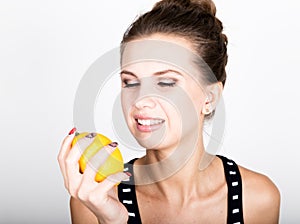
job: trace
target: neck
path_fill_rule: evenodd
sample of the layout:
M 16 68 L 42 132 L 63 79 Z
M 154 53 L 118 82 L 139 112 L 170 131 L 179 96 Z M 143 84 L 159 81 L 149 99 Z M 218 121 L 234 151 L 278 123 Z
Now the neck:
M 171 204 L 175 204 L 183 206 L 189 202 L 192 198 L 206 195 L 209 189 L 213 189 L 214 187 L 210 180 L 211 174 L 210 175 L 211 170 L 216 170 L 213 168 L 216 164 L 212 163 L 207 169 L 201 171 L 199 168 L 201 162 L 205 155 L 205 151 L 202 139 L 201 137 L 194 149 L 187 157 L 185 161 L 182 161 L 182 156 L 170 159 L 166 162 L 166 158 L 172 154 L 163 150 L 148 150 L 145 156 L 137 161 L 136 165 L 142 165 L 148 167 L 142 172 L 138 172 L 137 178 L 141 180 L 145 181 L 145 176 L 149 177 L 151 180 L 148 184 L 139 186 L 139 190 L 145 191 L 146 194 L 158 198 L 163 198 Z M 182 151 L 184 149 L 178 149 L 188 155 L 188 150 Z M 151 166 L 155 164 L 157 166 Z M 148 175 L 145 175 L 146 171 Z M 135 175 L 136 171 L 134 171 Z

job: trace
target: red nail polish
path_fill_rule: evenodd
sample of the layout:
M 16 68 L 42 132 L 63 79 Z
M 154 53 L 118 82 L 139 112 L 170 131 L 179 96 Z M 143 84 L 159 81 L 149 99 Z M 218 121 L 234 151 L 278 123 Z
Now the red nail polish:
M 69 133 L 68 135 L 72 135 L 76 130 L 75 126 Z
M 125 172 L 126 175 L 131 176 L 133 175 L 129 172 Z

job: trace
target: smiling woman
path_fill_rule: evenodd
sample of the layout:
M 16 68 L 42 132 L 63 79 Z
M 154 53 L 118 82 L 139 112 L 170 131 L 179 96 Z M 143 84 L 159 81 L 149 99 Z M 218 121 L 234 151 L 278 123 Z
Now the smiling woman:
M 201 124 L 201 109 L 204 105 L 205 94 L 205 88 L 194 78 L 200 75 L 198 71 L 193 74 L 189 75 L 188 71 L 197 71 L 190 59 L 193 55 L 189 48 L 189 42 L 172 36 L 157 34 L 153 34 L 147 38 L 140 38 L 136 41 L 132 41 L 123 48 L 121 70 L 122 90 L 121 94 L 123 110 L 129 129 L 139 143 L 150 151 L 151 148 L 156 149 L 164 146 L 166 157 L 173 152 L 180 142 L 188 139 L 196 144 L 195 138 L 201 137 L 202 133 L 197 125 Z M 160 50 L 158 55 L 152 53 L 148 54 L 147 48 L 154 48 L 159 44 Z M 164 52 L 169 52 L 171 48 L 176 52 L 163 60 L 159 57 Z M 181 62 L 180 65 L 173 65 L 172 60 L 177 58 L 179 54 Z M 192 137 L 185 134 L 191 130 L 193 133 Z M 187 49 L 186 54 L 182 54 L 183 49 Z M 182 120 L 183 116 L 185 120 L 183 129 Z M 154 124 L 157 121 L 161 121 L 158 125 Z M 182 111 L 182 107 L 186 108 L 186 111 Z M 185 133 L 182 132 L 185 128 Z M 193 135 L 197 133 L 197 136 Z
M 222 94 L 226 79 L 225 67 L 227 63 L 227 38 L 223 33 L 222 21 L 215 17 L 216 10 L 212 0 L 162 0 L 155 5 L 152 10 L 140 16 L 125 32 L 121 45 L 121 73 L 122 89 L 121 96 L 123 113 L 130 131 L 140 145 L 146 148 L 146 155 L 141 158 L 136 158 L 124 165 L 128 172 L 114 174 L 100 183 L 96 183 L 90 177 L 93 173 L 92 168 L 80 176 L 70 175 L 78 172 L 78 159 L 81 154 L 68 150 L 73 134 L 67 137 L 62 146 L 60 160 L 67 187 L 71 195 L 71 214 L 74 223 L 230 223 L 278 223 L 280 198 L 278 190 L 268 177 L 249 170 L 222 156 L 211 156 L 204 169 L 200 169 L 207 155 L 203 140 L 203 125 L 206 120 L 212 118 Z M 123 181 L 117 188 L 114 183 Z

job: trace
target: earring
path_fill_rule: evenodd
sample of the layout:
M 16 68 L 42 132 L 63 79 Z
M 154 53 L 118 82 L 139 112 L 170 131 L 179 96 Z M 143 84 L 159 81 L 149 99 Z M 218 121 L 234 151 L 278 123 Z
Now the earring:
M 210 102 L 208 101 L 205 103 L 207 104 L 205 110 L 205 111 L 208 115 L 211 111 L 212 107 Z

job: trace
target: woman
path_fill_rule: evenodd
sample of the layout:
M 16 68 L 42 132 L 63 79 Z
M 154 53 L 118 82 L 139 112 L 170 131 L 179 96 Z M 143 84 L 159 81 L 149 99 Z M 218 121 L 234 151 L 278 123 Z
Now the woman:
M 58 159 L 65 181 L 65 185 L 71 196 L 70 206 L 73 223 L 184 223 L 278 223 L 280 202 L 279 191 L 268 177 L 236 165 L 234 161 L 221 156 L 207 157 L 202 136 L 204 122 L 212 117 L 226 81 L 225 67 L 227 62 L 227 38 L 222 32 L 222 24 L 215 16 L 215 6 L 210 0 L 162 0 L 156 4 L 151 11 L 141 16 L 132 24 L 124 35 L 121 45 L 122 106 L 128 127 L 140 145 L 147 149 L 144 157 L 132 160 L 127 164 L 129 172 L 114 174 L 100 183 L 94 182 L 95 170 L 90 167 L 81 175 L 78 170 L 79 150 L 70 150 L 75 130 L 73 129 L 63 142 Z M 104 146 L 110 154 L 117 144 Z M 92 141 L 93 135 L 86 136 Z M 114 184 L 123 181 L 118 187 Z

